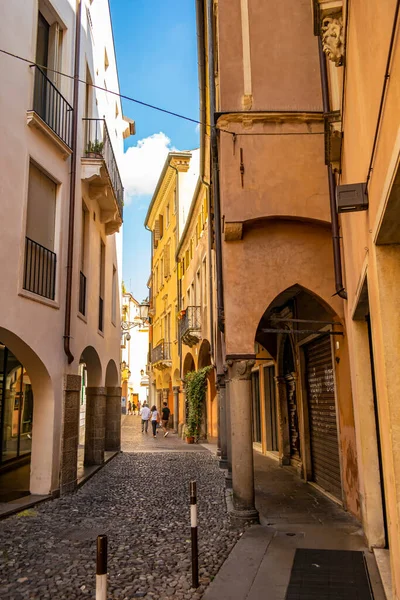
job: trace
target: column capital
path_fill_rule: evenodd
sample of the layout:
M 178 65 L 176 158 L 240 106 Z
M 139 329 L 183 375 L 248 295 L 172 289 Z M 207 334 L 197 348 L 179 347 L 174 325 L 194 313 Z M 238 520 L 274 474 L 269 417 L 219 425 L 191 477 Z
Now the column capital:
M 177 386 L 173 386 L 173 388 L 172 388 L 174 393 L 179 393 L 180 391 L 180 387 L 179 385 Z
M 253 359 L 238 359 L 234 360 L 229 358 L 226 362 L 228 369 L 228 376 L 230 381 L 235 380 L 249 380 L 251 377 L 251 372 L 257 360 Z
M 227 387 L 226 386 L 226 377 L 225 373 L 221 373 L 223 374 L 217 374 L 216 381 L 216 388 L 218 389 Z

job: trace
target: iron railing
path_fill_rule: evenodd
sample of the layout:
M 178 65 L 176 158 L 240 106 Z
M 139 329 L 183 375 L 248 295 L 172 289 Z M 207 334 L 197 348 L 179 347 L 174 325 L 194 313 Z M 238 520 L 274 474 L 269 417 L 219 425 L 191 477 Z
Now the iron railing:
M 27 237 L 26 236 L 23 288 L 28 291 L 49 299 L 54 300 L 55 296 L 56 270 L 56 254 L 50 250 Z
M 33 109 L 41 118 L 58 136 L 69 148 L 72 148 L 72 130 L 73 108 L 62 95 L 46 75 L 43 70 L 35 66 L 34 92 L 33 101 Z
M 124 191 L 113 148 L 106 123 L 104 119 L 94 119 L 84 118 L 85 128 L 85 136 L 84 157 L 100 158 L 104 160 L 117 202 L 121 218 L 122 220 L 123 212 L 123 193 Z
M 85 275 L 81 272 L 80 273 L 79 294 L 79 311 L 82 315 L 86 316 L 86 279 Z
M 185 310 L 183 314 L 179 323 L 179 329 L 180 337 L 182 337 L 189 332 L 194 331 L 201 331 L 201 306 L 188 306 Z
M 104 302 L 102 297 L 100 295 L 99 298 L 99 320 L 98 327 L 99 331 L 103 332 L 104 322 Z
M 156 363 L 160 361 L 171 360 L 171 343 L 162 341 L 152 350 L 152 364 Z

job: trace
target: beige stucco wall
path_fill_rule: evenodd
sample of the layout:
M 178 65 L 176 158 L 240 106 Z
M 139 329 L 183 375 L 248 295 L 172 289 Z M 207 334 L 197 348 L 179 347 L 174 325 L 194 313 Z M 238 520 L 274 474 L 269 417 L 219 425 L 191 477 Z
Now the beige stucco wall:
M 75 361 L 69 366 L 63 349 L 67 248 L 70 158 L 65 160 L 51 140 L 27 125 L 26 112 L 32 108 L 34 72 L 27 64 L 2 55 L 0 59 L 0 68 L 2 75 L 2 109 L 0 115 L 0 127 L 3 139 L 8 141 L 0 146 L 1 198 L 4 217 L 1 224 L 1 247 L 4 258 L 0 265 L 1 288 L 0 293 L 0 329 L 5 328 L 0 340 L 6 343 L 9 339 L 10 347 L 23 362 L 26 353 L 26 367 L 33 383 L 34 401 L 34 415 L 31 475 L 31 492 L 44 494 L 59 489 L 60 445 L 63 418 L 62 411 L 63 377 L 65 373 L 78 373 L 79 360 L 85 347 L 92 346 L 98 354 L 102 369 L 102 374 L 98 385 L 104 386 L 107 366 L 111 358 L 118 366 L 120 349 L 119 302 L 117 298 L 117 323 L 111 324 L 111 285 L 113 264 L 120 271 L 120 256 L 117 252 L 118 241 L 116 235 L 106 237 L 99 217 L 94 220 L 93 213 L 99 214 L 98 204 L 87 196 L 87 186 L 80 184 L 80 157 L 77 162 L 77 177 L 71 325 L 71 348 Z M 22 290 L 29 165 L 31 159 L 57 183 L 55 250 L 57 257 L 56 288 L 55 301 L 48 301 Z M 34 60 L 36 45 L 37 3 L 32 1 L 27 4 L 10 3 L 2 13 L 0 34 L 4 47 L 10 51 Z M 89 229 L 89 261 L 87 303 L 87 317 L 85 321 L 78 317 L 80 237 L 82 197 L 90 210 Z M 63 37 L 62 70 L 68 73 L 73 73 L 74 13 L 68 0 L 56 0 L 52 3 L 66 31 Z M 98 287 L 100 247 L 100 234 L 106 244 L 106 271 L 104 319 L 104 334 L 98 333 Z M 86 2 L 83 8 L 81 60 L 81 76 L 85 77 L 87 58 L 94 73 L 95 67 L 89 49 L 93 43 L 86 29 Z M 114 54 L 107 2 L 102 1 L 96 9 L 98 18 L 103 24 L 101 33 L 104 44 L 108 44 L 110 54 Z M 84 94 L 81 87 L 78 126 L 78 157 L 82 156 L 83 142 L 82 118 L 84 107 Z M 73 99 L 71 79 L 61 78 L 59 88 L 69 102 Z M 115 142 L 116 154 L 122 151 L 122 128 Z M 115 62 L 110 61 L 109 72 L 110 82 L 116 79 Z M 36 377 L 37 364 L 41 364 L 42 376 Z M 113 105 L 104 115 L 108 116 L 116 112 Z

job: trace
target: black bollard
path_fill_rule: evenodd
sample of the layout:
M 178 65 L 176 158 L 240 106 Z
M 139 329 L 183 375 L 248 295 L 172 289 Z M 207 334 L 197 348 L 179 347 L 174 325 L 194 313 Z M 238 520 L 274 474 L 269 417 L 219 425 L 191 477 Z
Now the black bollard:
M 96 573 L 96 600 L 107 600 L 107 535 L 99 535 L 97 538 L 97 550 Z
M 198 570 L 198 543 L 197 520 L 197 488 L 196 481 L 190 481 L 190 498 L 191 520 L 191 541 L 192 563 L 192 587 L 195 588 L 199 587 Z

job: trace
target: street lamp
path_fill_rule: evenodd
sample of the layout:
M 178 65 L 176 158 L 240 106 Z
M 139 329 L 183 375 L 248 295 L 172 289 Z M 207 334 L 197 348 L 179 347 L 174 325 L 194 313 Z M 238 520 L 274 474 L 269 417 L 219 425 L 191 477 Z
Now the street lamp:
M 121 321 L 121 329 L 123 333 L 127 332 L 131 329 L 135 327 L 142 327 L 148 322 L 149 312 L 149 303 L 145 301 L 139 305 L 139 316 L 135 317 L 134 322 L 125 321 Z M 126 335 L 126 340 L 128 341 L 132 338 L 128 332 Z

